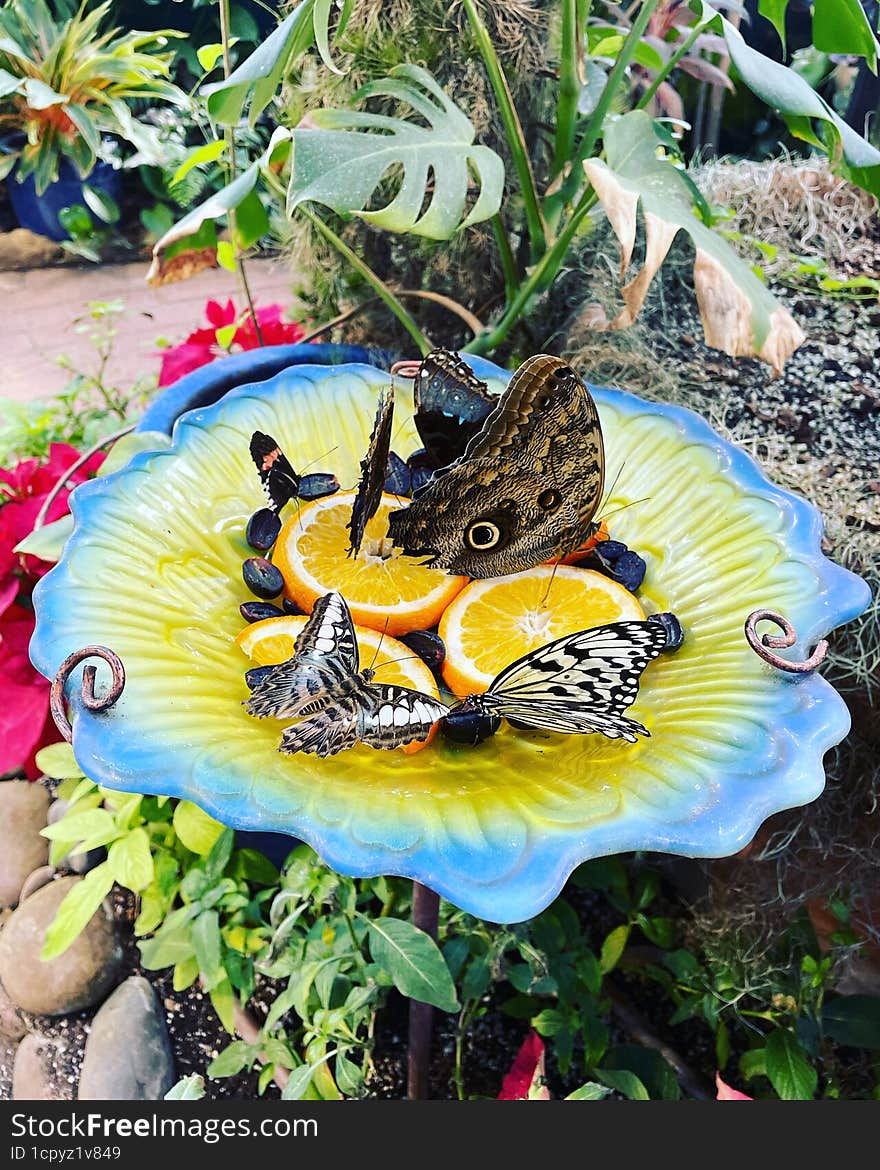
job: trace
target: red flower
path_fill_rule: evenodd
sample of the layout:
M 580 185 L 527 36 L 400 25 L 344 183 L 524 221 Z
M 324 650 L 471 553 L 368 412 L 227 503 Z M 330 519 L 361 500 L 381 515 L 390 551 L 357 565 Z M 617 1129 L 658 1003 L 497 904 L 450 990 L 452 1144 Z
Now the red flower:
M 38 775 L 33 756 L 45 744 L 56 741 L 58 737 L 48 709 L 49 683 L 30 663 L 27 650 L 35 623 L 33 611 L 27 602 L 34 583 L 53 566 L 36 557 L 14 553 L 15 546 L 31 532 L 44 500 L 57 481 L 80 455 L 74 448 L 65 444 L 52 444 L 48 460 L 28 459 L 9 469 L 0 468 L 0 676 L 3 680 L 3 701 L 0 705 L 0 774 L 22 768 L 31 779 Z M 73 485 L 83 482 L 91 476 L 104 459 L 104 453 L 97 453 L 70 477 Z M 57 519 L 68 512 L 69 486 L 65 486 L 48 511 L 47 522 Z
M 717 1100 L 752 1100 L 754 1099 L 728 1085 L 721 1077 L 720 1072 L 716 1072 L 716 1080 Z
M 545 1046 L 538 1034 L 532 1029 L 528 1034 L 517 1055 L 510 1069 L 504 1078 L 497 1100 L 547 1100 L 551 1097 L 544 1082 L 545 1072 Z
M 211 327 L 197 329 L 188 336 L 184 342 L 163 352 L 159 380 L 159 386 L 169 385 L 193 370 L 229 353 L 256 349 L 261 344 L 249 312 L 238 314 L 233 303 L 230 299 L 225 305 L 210 300 L 206 306 L 206 316 Z M 273 304 L 256 310 L 263 345 L 268 346 L 296 343 L 305 334 L 301 324 L 282 321 L 282 305 Z M 218 338 L 218 331 L 232 326 L 236 327 L 231 339 L 224 336 L 222 345 Z

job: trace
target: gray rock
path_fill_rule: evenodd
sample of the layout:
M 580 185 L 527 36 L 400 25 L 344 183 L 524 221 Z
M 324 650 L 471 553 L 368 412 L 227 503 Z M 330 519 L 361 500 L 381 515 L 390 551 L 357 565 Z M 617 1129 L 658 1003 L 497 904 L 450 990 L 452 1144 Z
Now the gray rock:
M 53 866 L 49 865 L 44 865 L 31 872 L 27 877 L 22 885 L 19 897 L 19 903 L 23 902 L 26 898 L 47 884 L 53 879 L 55 871 Z
M 13 1002 L 22 1009 L 33 1014 L 58 1015 L 80 1010 L 100 1002 L 116 980 L 122 953 L 110 907 L 105 901 L 70 947 L 55 959 L 45 962 L 39 958 L 47 930 L 62 900 L 82 878 L 70 876 L 52 882 L 33 893 L 12 914 L 0 934 L 0 978 Z
M 73 1096 L 72 1088 L 63 1077 L 55 1075 L 58 1046 L 56 1042 L 37 1033 L 31 1033 L 22 1040 L 17 1049 L 13 1069 L 12 1097 L 14 1101 L 35 1100 L 71 1100 Z
M 131 976 L 116 989 L 94 1016 L 86 1045 L 80 1076 L 78 1100 L 160 1100 L 175 1082 L 173 1058 L 162 1006 L 149 982 L 141 976 Z
M 85 874 L 106 858 L 106 850 L 103 846 L 83 852 L 77 853 L 72 856 L 68 853 L 64 854 L 57 862 L 57 868 L 70 870 L 79 874 Z M 70 806 L 68 800 L 58 799 L 52 802 L 48 815 L 48 824 L 53 825 L 63 817 Z
M 41 784 L 18 780 L 0 781 L 0 906 L 16 906 L 23 881 L 34 869 L 47 863 L 49 842 L 38 834 L 46 826 L 49 804 L 49 794 Z
M 21 1039 L 27 1033 L 27 1026 L 17 1007 L 9 997 L 4 987 L 0 983 L 0 1037 L 15 1042 Z

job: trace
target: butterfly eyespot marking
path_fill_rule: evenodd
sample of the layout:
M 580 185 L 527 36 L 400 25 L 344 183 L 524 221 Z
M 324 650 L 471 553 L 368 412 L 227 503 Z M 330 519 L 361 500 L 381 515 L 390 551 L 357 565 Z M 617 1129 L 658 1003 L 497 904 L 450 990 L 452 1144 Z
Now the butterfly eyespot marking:
M 555 511 L 560 506 L 562 499 L 560 492 L 555 489 L 547 489 L 539 495 L 537 501 L 539 508 L 546 512 Z
M 468 546 L 476 551 L 487 551 L 493 549 L 500 541 L 502 537 L 502 532 L 498 525 L 488 520 L 483 519 L 472 523 L 467 530 L 465 536 L 465 541 Z
M 565 365 L 559 367 L 553 371 L 551 376 L 557 381 L 561 381 L 572 375 L 571 367 Z

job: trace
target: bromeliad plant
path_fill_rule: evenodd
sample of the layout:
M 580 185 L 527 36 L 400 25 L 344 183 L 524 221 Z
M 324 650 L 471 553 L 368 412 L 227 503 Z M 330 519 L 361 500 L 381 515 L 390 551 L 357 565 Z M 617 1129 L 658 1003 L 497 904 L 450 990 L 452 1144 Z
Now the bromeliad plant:
M 109 1 L 92 8 L 69 0 L 6 0 L 0 12 L 0 133 L 13 136 L 0 156 L 0 179 L 15 169 L 19 182 L 33 174 L 38 196 L 57 180 L 62 159 L 67 159 L 84 179 L 106 151 L 105 136 L 124 140 L 142 151 L 151 149 L 150 129 L 140 123 L 128 105 L 135 98 L 179 104 L 185 96 L 168 78 L 174 51 L 167 47 L 169 39 L 182 35 L 170 29 L 153 32 L 126 32 L 106 26 L 111 7 Z M 106 208 L 96 198 L 95 210 L 101 219 Z
M 342 224 L 355 217 L 381 231 L 441 242 L 484 220 L 491 224 L 503 286 L 492 299 L 501 305 L 488 326 L 454 303 L 476 334 L 463 349 L 486 355 L 515 344 L 517 331 L 566 266 L 579 239 L 603 208 L 622 247 L 621 276 L 625 277 L 635 250 L 638 206 L 642 209 L 646 236 L 644 265 L 622 289 L 623 305 L 611 321 L 597 311 L 596 329 L 621 328 L 633 322 L 675 236 L 683 229 L 695 244 L 694 283 L 708 342 L 732 354 L 756 354 L 778 370 L 804 335 L 755 274 L 712 229 L 710 211 L 682 169 L 677 144 L 666 123 L 648 113 L 679 67 L 695 69 L 694 46 L 724 47 L 742 81 L 784 116 L 795 134 L 830 155 L 838 172 L 873 190 L 880 188 L 880 153 L 861 138 L 796 74 L 749 48 L 737 29 L 704 0 L 682 4 L 645 0 L 630 10 L 623 27 L 587 25 L 594 6 L 589 0 L 561 0 L 556 9 L 555 59 L 547 107 L 529 122 L 518 106 L 482 9 L 474 0 L 461 0 L 467 26 L 457 34 L 476 48 L 490 83 L 511 176 L 497 152 L 477 142 L 475 125 L 426 69 L 403 62 L 359 89 L 355 100 L 378 102 L 378 108 L 310 110 L 292 129 L 278 126 L 265 152 L 223 190 L 192 211 L 156 243 L 150 278 L 158 284 L 216 261 L 215 220 L 232 215 L 238 219 L 237 245 L 247 248 L 266 228 L 259 190 L 283 202 L 288 215 L 304 216 L 397 317 L 423 354 L 431 343 L 397 294 L 343 238 Z M 314 44 L 326 69 L 340 74 L 356 0 L 334 7 L 329 0 L 303 0 L 254 53 L 222 80 L 202 87 L 208 113 L 230 136 L 248 108 L 251 124 L 266 111 L 290 70 L 319 67 L 307 54 Z M 632 90 L 633 68 L 651 80 Z M 609 61 L 608 73 L 597 79 L 596 61 Z M 331 56 L 331 37 L 342 55 Z

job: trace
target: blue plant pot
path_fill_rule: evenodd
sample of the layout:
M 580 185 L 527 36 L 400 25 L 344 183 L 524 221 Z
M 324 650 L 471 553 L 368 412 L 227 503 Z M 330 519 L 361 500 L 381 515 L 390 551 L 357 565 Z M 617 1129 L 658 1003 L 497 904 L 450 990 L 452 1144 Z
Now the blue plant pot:
M 118 203 L 121 195 L 121 172 L 107 163 L 98 161 L 86 180 L 82 180 L 70 162 L 62 157 L 59 168 L 59 178 L 41 195 L 37 194 L 33 175 L 29 175 L 20 183 L 13 170 L 7 184 L 11 203 L 19 226 L 58 242 L 69 239 L 69 234 L 58 219 L 59 212 L 76 204 L 85 205 L 83 194 L 84 183 L 106 194 Z

